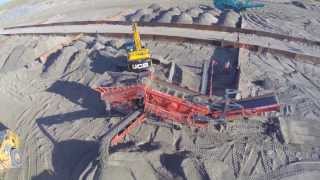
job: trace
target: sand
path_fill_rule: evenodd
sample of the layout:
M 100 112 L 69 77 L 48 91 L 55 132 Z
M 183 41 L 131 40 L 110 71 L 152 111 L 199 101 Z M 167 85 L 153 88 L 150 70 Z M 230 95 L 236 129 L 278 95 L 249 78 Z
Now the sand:
M 124 144 L 109 148 L 110 138 L 117 123 L 121 122 L 125 115 L 105 113 L 105 104 L 101 101 L 98 93 L 91 88 L 103 80 L 110 85 L 120 85 L 132 81 L 133 75 L 125 71 L 126 67 L 125 58 L 126 52 L 123 45 L 129 39 L 116 39 L 99 35 L 95 37 L 83 36 L 61 49 L 51 53 L 46 60 L 40 61 L 38 57 L 46 52 L 51 52 L 57 45 L 70 40 L 71 36 L 0 36 L 0 112 L 1 122 L 19 134 L 23 142 L 23 167 L 3 173 L 3 179 L 63 180 L 82 179 L 196 179 L 313 179 L 319 176 L 320 143 L 318 139 L 320 106 L 319 99 L 319 66 L 306 64 L 276 55 L 252 52 L 245 50 L 219 48 L 212 45 L 198 44 L 187 42 L 174 42 L 143 40 L 144 45 L 152 50 L 152 54 L 167 64 L 156 66 L 158 75 L 165 78 L 170 68 L 169 64 L 174 63 L 177 70 L 173 75 L 174 82 L 199 92 L 203 65 L 213 58 L 219 62 L 213 82 L 215 95 L 222 96 L 225 89 L 239 87 L 242 98 L 272 92 L 277 93 L 280 102 L 286 105 L 282 113 L 271 113 L 261 118 L 242 119 L 228 124 L 226 129 L 221 132 L 213 128 L 201 130 L 184 126 L 176 127 L 150 119 L 127 137 Z M 97 1 L 93 3 L 88 2 L 54 1 L 27 1 L 24 5 L 0 12 L 1 26 L 74 20 L 115 19 L 166 22 L 181 22 L 207 24 L 222 22 L 236 27 L 238 14 L 233 12 L 226 15 L 213 7 L 208 8 L 212 1 L 164 1 L 157 5 L 152 0 L 139 2 L 125 1 Z M 304 3 L 305 8 L 290 1 L 281 3 L 268 2 L 264 9 L 249 10 L 242 14 L 242 27 L 258 29 L 315 39 L 319 38 L 316 19 L 319 6 L 316 2 Z M 240 81 L 238 85 L 233 81 L 234 71 L 239 64 L 241 72 Z M 234 69 L 226 75 L 221 69 L 228 59 Z M 308 20 L 312 22 L 304 28 L 300 25 Z M 292 18 L 297 12 L 306 15 Z M 292 7 L 290 12 L 284 10 Z

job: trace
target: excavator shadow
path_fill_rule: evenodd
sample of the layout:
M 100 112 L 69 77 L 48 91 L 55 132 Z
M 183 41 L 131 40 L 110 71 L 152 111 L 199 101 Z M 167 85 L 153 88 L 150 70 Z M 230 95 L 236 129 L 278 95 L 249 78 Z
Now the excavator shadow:
M 61 95 L 73 103 L 79 105 L 84 108 L 89 109 L 87 110 L 97 111 L 97 114 L 103 114 L 104 112 L 105 103 L 100 99 L 100 94 L 89 87 L 79 83 L 75 82 L 58 80 L 49 87 L 46 91 L 49 92 Z
M 139 80 L 139 76 L 138 78 L 137 74 L 128 72 L 126 73 L 112 72 L 108 72 L 108 74 L 106 74 L 110 77 L 109 79 L 103 78 L 95 84 L 97 86 L 101 86 L 105 87 L 116 86 L 117 84 L 126 85 L 130 85 L 137 84 Z
M 126 56 L 122 56 L 116 57 L 104 55 L 103 52 L 96 50 L 89 54 L 89 58 L 91 61 L 90 65 L 90 69 L 91 71 L 96 73 L 101 74 L 105 73 L 106 71 L 117 72 L 121 72 L 127 70 L 127 63 Z

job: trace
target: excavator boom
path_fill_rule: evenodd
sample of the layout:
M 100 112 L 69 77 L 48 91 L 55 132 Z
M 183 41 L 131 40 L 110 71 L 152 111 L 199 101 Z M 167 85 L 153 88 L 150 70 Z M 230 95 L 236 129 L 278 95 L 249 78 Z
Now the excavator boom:
M 135 46 L 135 50 L 139 50 L 138 51 L 142 49 L 142 46 L 139 32 L 137 27 L 137 23 L 135 23 L 132 25 L 133 37 L 133 38 Z

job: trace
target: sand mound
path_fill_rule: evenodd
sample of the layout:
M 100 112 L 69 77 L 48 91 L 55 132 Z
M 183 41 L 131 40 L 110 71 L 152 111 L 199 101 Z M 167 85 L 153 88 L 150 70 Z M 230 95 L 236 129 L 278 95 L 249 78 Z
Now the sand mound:
M 181 14 L 181 12 L 179 8 L 173 7 L 175 8 L 169 8 L 171 9 L 164 11 L 162 11 L 158 14 L 160 14 L 157 18 L 157 22 L 164 23 L 171 23 L 173 19 L 173 17 Z
M 182 11 L 181 10 L 181 9 L 177 7 L 172 7 L 174 8 L 170 8 L 168 11 L 169 14 L 174 15 L 180 15 Z
M 218 19 L 211 14 L 209 13 L 202 13 L 204 14 L 200 14 L 198 21 L 199 24 L 205 25 L 209 25 L 214 24 L 218 22 Z
M 227 12 L 225 12 L 222 14 L 220 19 L 219 20 L 218 24 L 223 25 L 221 26 L 237 27 L 238 24 L 240 19 L 240 14 L 232 10 L 231 10 Z
M 157 16 L 154 14 L 146 14 L 142 16 L 140 20 L 140 21 L 145 22 L 150 22 Z
M 150 14 L 154 11 L 152 10 L 154 9 L 148 8 L 144 9 L 140 9 L 136 11 L 135 15 L 140 15 L 141 16 L 145 14 Z
M 159 11 L 162 9 L 162 6 L 156 3 L 151 4 L 148 8 L 150 9 L 153 9 L 153 11 L 156 11 L 154 12 Z
M 153 13 L 153 9 L 149 8 L 145 9 L 141 9 L 137 10 L 134 14 L 129 16 L 127 19 L 128 21 L 132 22 L 136 22 L 140 21 L 140 20 L 143 16 L 152 14 Z
M 172 20 L 172 15 L 169 13 L 165 13 L 157 19 L 158 22 L 163 23 L 170 23 Z
M 212 15 L 217 17 L 221 15 L 222 11 L 221 13 L 221 10 L 217 9 L 209 9 L 211 10 L 207 10 L 206 12 L 212 14 Z
M 217 23 L 218 20 L 221 13 L 221 11 L 217 9 L 210 7 L 204 7 L 200 6 L 188 8 L 187 9 L 180 6 L 176 7 L 172 7 L 166 10 L 158 4 L 152 4 L 146 9 L 140 9 L 136 11 L 136 12 L 132 14 L 127 16 L 127 20 L 131 22 L 135 21 L 148 22 L 172 23 L 191 24 L 197 22 L 198 24 L 209 25 Z
M 182 13 L 181 15 L 177 16 L 175 20 L 174 21 L 174 22 L 184 24 L 192 24 L 193 22 L 193 18 L 189 15 L 186 13 Z
M 199 14 L 203 13 L 203 10 L 202 9 L 198 7 L 193 7 L 195 8 L 191 8 L 186 11 L 186 13 L 190 15 L 192 17 L 198 17 L 199 15 Z

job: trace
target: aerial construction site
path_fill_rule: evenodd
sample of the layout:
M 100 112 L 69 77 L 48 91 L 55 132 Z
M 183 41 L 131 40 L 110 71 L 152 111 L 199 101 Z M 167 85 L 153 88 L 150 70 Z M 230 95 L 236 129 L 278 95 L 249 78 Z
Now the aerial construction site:
M 149 0 L 138 1 L 124 0 L 12 0 L 0 6 L 0 179 L 11 180 L 211 180 L 318 180 L 320 176 L 320 45 L 320 2 L 316 0 L 165 0 L 161 1 Z

